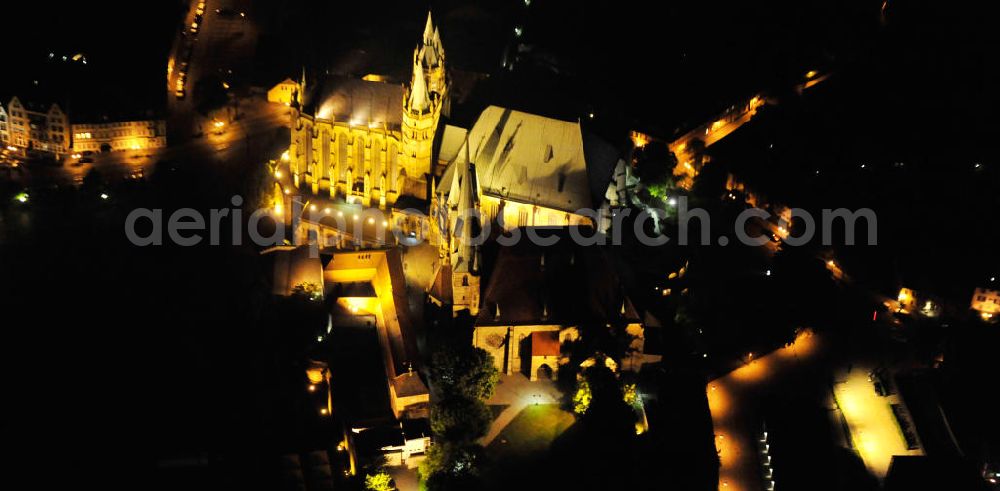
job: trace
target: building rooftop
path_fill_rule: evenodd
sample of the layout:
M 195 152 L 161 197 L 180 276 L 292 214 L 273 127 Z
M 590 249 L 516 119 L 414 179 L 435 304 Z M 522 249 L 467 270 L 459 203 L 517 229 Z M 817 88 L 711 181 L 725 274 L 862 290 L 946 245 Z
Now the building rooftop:
M 598 138 L 583 132 L 579 123 L 565 121 L 489 105 L 482 113 L 467 135 L 466 142 L 456 151 L 442 177 L 439 188 L 446 192 L 470 158 L 477 167 L 478 186 L 482 194 L 574 213 L 583 208 L 593 208 L 606 189 L 618 157 L 617 149 Z M 440 158 L 445 159 L 450 156 L 455 139 L 460 136 L 458 131 L 448 132 L 446 127 L 445 137 L 452 141 L 442 143 Z
M 554 229 L 554 233 L 560 240 L 553 246 L 538 246 L 525 239 L 512 246 L 500 246 L 483 297 L 483 304 L 476 325 L 517 325 L 546 324 L 574 325 L 582 323 L 604 323 L 617 321 L 640 322 L 639 314 L 625 294 L 609 258 L 601 248 L 576 245 L 568 236 L 567 229 Z
M 580 123 L 553 119 L 490 105 L 480 116 L 468 135 L 469 152 L 460 151 L 455 162 L 464 165 L 468 155 L 478 168 L 478 180 L 482 194 L 528 203 L 533 203 L 558 210 L 573 211 L 592 205 Z
M 450 162 L 456 159 L 468 133 L 468 129 L 450 125 L 445 125 L 444 129 L 442 134 L 438 160 L 446 162 Z
M 333 120 L 358 125 L 385 125 L 391 128 L 401 127 L 402 119 L 404 88 L 400 85 L 342 77 L 329 77 L 314 88 L 310 89 L 307 82 L 307 95 L 303 110 L 304 113 L 312 115 L 319 119 Z
M 428 394 L 428 389 L 421 379 L 418 373 L 413 371 L 399 375 L 391 380 L 396 393 L 397 397 L 407 397 Z

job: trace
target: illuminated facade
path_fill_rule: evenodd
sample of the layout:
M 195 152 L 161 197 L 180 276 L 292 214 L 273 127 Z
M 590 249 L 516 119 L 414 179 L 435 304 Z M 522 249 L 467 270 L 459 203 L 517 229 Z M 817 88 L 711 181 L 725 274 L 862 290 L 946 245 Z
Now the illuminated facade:
M 9 103 L 6 111 L 7 125 L 7 144 L 24 149 L 52 153 L 58 157 L 67 154 L 70 150 L 71 143 L 69 118 L 56 103 L 48 106 L 41 106 L 30 103 L 22 102 L 18 97 L 14 97 Z
M 5 108 L 0 104 L 0 147 L 7 147 L 9 139 L 8 128 L 9 121 L 8 120 L 8 116 Z
M 466 162 L 463 172 L 456 181 L 457 190 L 449 196 L 455 199 L 454 207 L 448 206 L 433 217 L 436 223 L 431 225 L 432 229 L 441 229 L 437 236 L 441 262 L 434 279 L 428 291 L 428 298 L 437 305 L 442 306 L 450 305 L 454 314 L 467 309 L 472 316 L 479 314 L 480 300 L 480 277 L 481 253 L 477 239 L 481 229 L 480 217 L 479 188 L 477 182 L 476 165 Z
M 301 103 L 301 93 L 302 89 L 301 84 L 296 82 L 290 78 L 287 78 L 270 89 L 267 93 L 267 98 L 268 102 L 282 104 L 290 106 L 293 101 Z
M 72 148 L 74 152 L 91 151 L 117 151 L 162 148 L 166 146 L 166 122 L 162 120 L 110 122 L 72 124 Z
M 976 288 L 974 292 L 971 304 L 971 308 L 979 313 L 984 320 L 989 320 L 1000 315 L 1000 290 L 994 290 L 983 288 Z
M 300 96 L 296 94 L 293 108 L 289 166 L 295 187 L 365 206 L 391 207 L 402 195 L 427 200 L 427 181 L 432 169 L 431 157 L 434 138 L 441 113 L 447 108 L 448 86 L 444 52 L 439 33 L 429 14 L 420 45 L 414 50 L 411 82 L 405 86 L 370 80 L 328 78 L 313 88 L 301 81 L 302 105 L 297 102 Z

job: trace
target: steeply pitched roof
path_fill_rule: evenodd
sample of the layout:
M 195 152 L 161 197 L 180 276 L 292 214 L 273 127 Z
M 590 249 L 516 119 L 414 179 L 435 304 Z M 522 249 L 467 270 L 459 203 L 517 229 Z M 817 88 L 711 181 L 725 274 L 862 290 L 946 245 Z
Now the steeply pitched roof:
M 413 78 L 411 84 L 411 88 L 409 96 L 409 103 L 408 107 L 423 112 L 429 107 L 430 100 L 421 63 L 417 63 L 414 67 Z
M 428 289 L 428 294 L 435 299 L 443 303 L 451 303 L 453 298 L 452 279 L 451 275 L 452 270 L 450 265 L 446 264 L 440 267 L 436 273 L 433 281 Z
M 392 379 L 392 383 L 397 397 L 406 397 L 422 395 L 429 393 L 427 387 L 420 378 L 417 372 L 407 372 Z
M 601 248 L 575 245 L 564 228 L 539 234 L 557 236 L 560 240 L 553 246 L 540 246 L 523 239 L 513 246 L 500 246 L 483 298 L 483 307 L 477 320 L 477 325 L 576 325 L 582 323 L 639 322 L 640 318 L 632 304 L 625 295 L 610 260 Z
M 383 123 L 391 127 L 400 127 L 402 119 L 404 88 L 399 85 L 341 77 L 330 77 L 312 91 L 307 98 L 303 112 L 324 119 L 334 119 L 338 121 L 354 122 L 359 125 L 367 125 L 371 123 Z
M 497 107 L 489 106 L 480 116 L 470 133 L 471 157 L 479 168 L 480 186 L 485 194 L 536 204 L 555 209 L 570 211 L 591 206 L 586 164 L 579 124 L 557 120 Z
M 468 133 L 466 129 L 450 125 L 445 125 L 442 135 L 439 153 L 439 161 L 450 162 L 457 158 Z
M 479 197 L 476 179 L 476 169 L 474 164 L 466 164 L 464 173 L 460 181 L 459 198 L 457 212 L 453 218 L 454 222 L 451 228 L 455 236 L 456 255 L 453 266 L 455 271 L 460 273 L 471 272 L 478 272 L 478 252 L 474 241 L 480 232 L 478 218 L 472 211 L 478 208 L 478 201 Z

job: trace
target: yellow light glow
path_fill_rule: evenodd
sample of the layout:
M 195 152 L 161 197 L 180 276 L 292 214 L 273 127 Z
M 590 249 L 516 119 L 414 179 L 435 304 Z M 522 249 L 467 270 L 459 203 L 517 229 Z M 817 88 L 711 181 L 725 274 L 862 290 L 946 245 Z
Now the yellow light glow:
M 904 288 L 899 291 L 898 297 L 898 302 L 903 303 L 909 302 L 912 298 L 912 294 L 908 288 Z
M 275 177 L 279 179 L 283 178 L 282 177 L 282 173 L 280 170 L 276 170 L 274 173 Z
M 810 79 L 814 78 L 819 73 L 815 70 L 810 70 L 805 74 L 805 78 Z
M 631 139 L 635 147 L 642 148 L 648 144 L 650 140 L 648 136 L 644 134 L 635 131 L 631 131 Z
M 283 162 L 287 162 L 291 159 L 290 158 L 289 150 L 285 150 L 281 155 L 281 157 L 280 157 Z
M 311 383 L 311 387 L 324 381 L 324 369 L 320 367 L 312 367 L 306 370 L 307 377 Z

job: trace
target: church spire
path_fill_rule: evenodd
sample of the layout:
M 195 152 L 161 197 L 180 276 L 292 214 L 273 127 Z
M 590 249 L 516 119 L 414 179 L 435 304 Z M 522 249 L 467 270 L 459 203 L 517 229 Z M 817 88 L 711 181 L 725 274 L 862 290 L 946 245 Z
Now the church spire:
M 299 89 L 297 95 L 297 103 L 302 107 L 305 96 L 305 93 L 307 85 L 306 76 L 306 72 L 304 64 L 301 69 L 301 76 L 299 84 Z
M 410 94 L 407 108 L 411 111 L 415 110 L 422 113 L 429 107 L 429 96 L 423 69 L 422 65 L 418 59 L 414 66 L 413 79 L 411 83 Z
M 429 9 L 425 27 L 423 34 L 423 44 L 426 45 L 430 44 L 433 40 L 434 34 L 435 29 L 433 24 L 432 19 L 431 11 Z
M 478 246 L 474 245 L 474 238 L 477 233 L 478 215 L 478 190 L 475 167 L 471 160 L 467 160 L 460 185 L 460 193 L 457 212 L 458 218 L 456 223 L 458 230 L 453 231 L 457 236 L 457 246 L 458 259 L 452 263 L 464 267 L 467 272 L 478 273 L 479 253 Z M 468 148 L 466 158 L 469 159 Z

